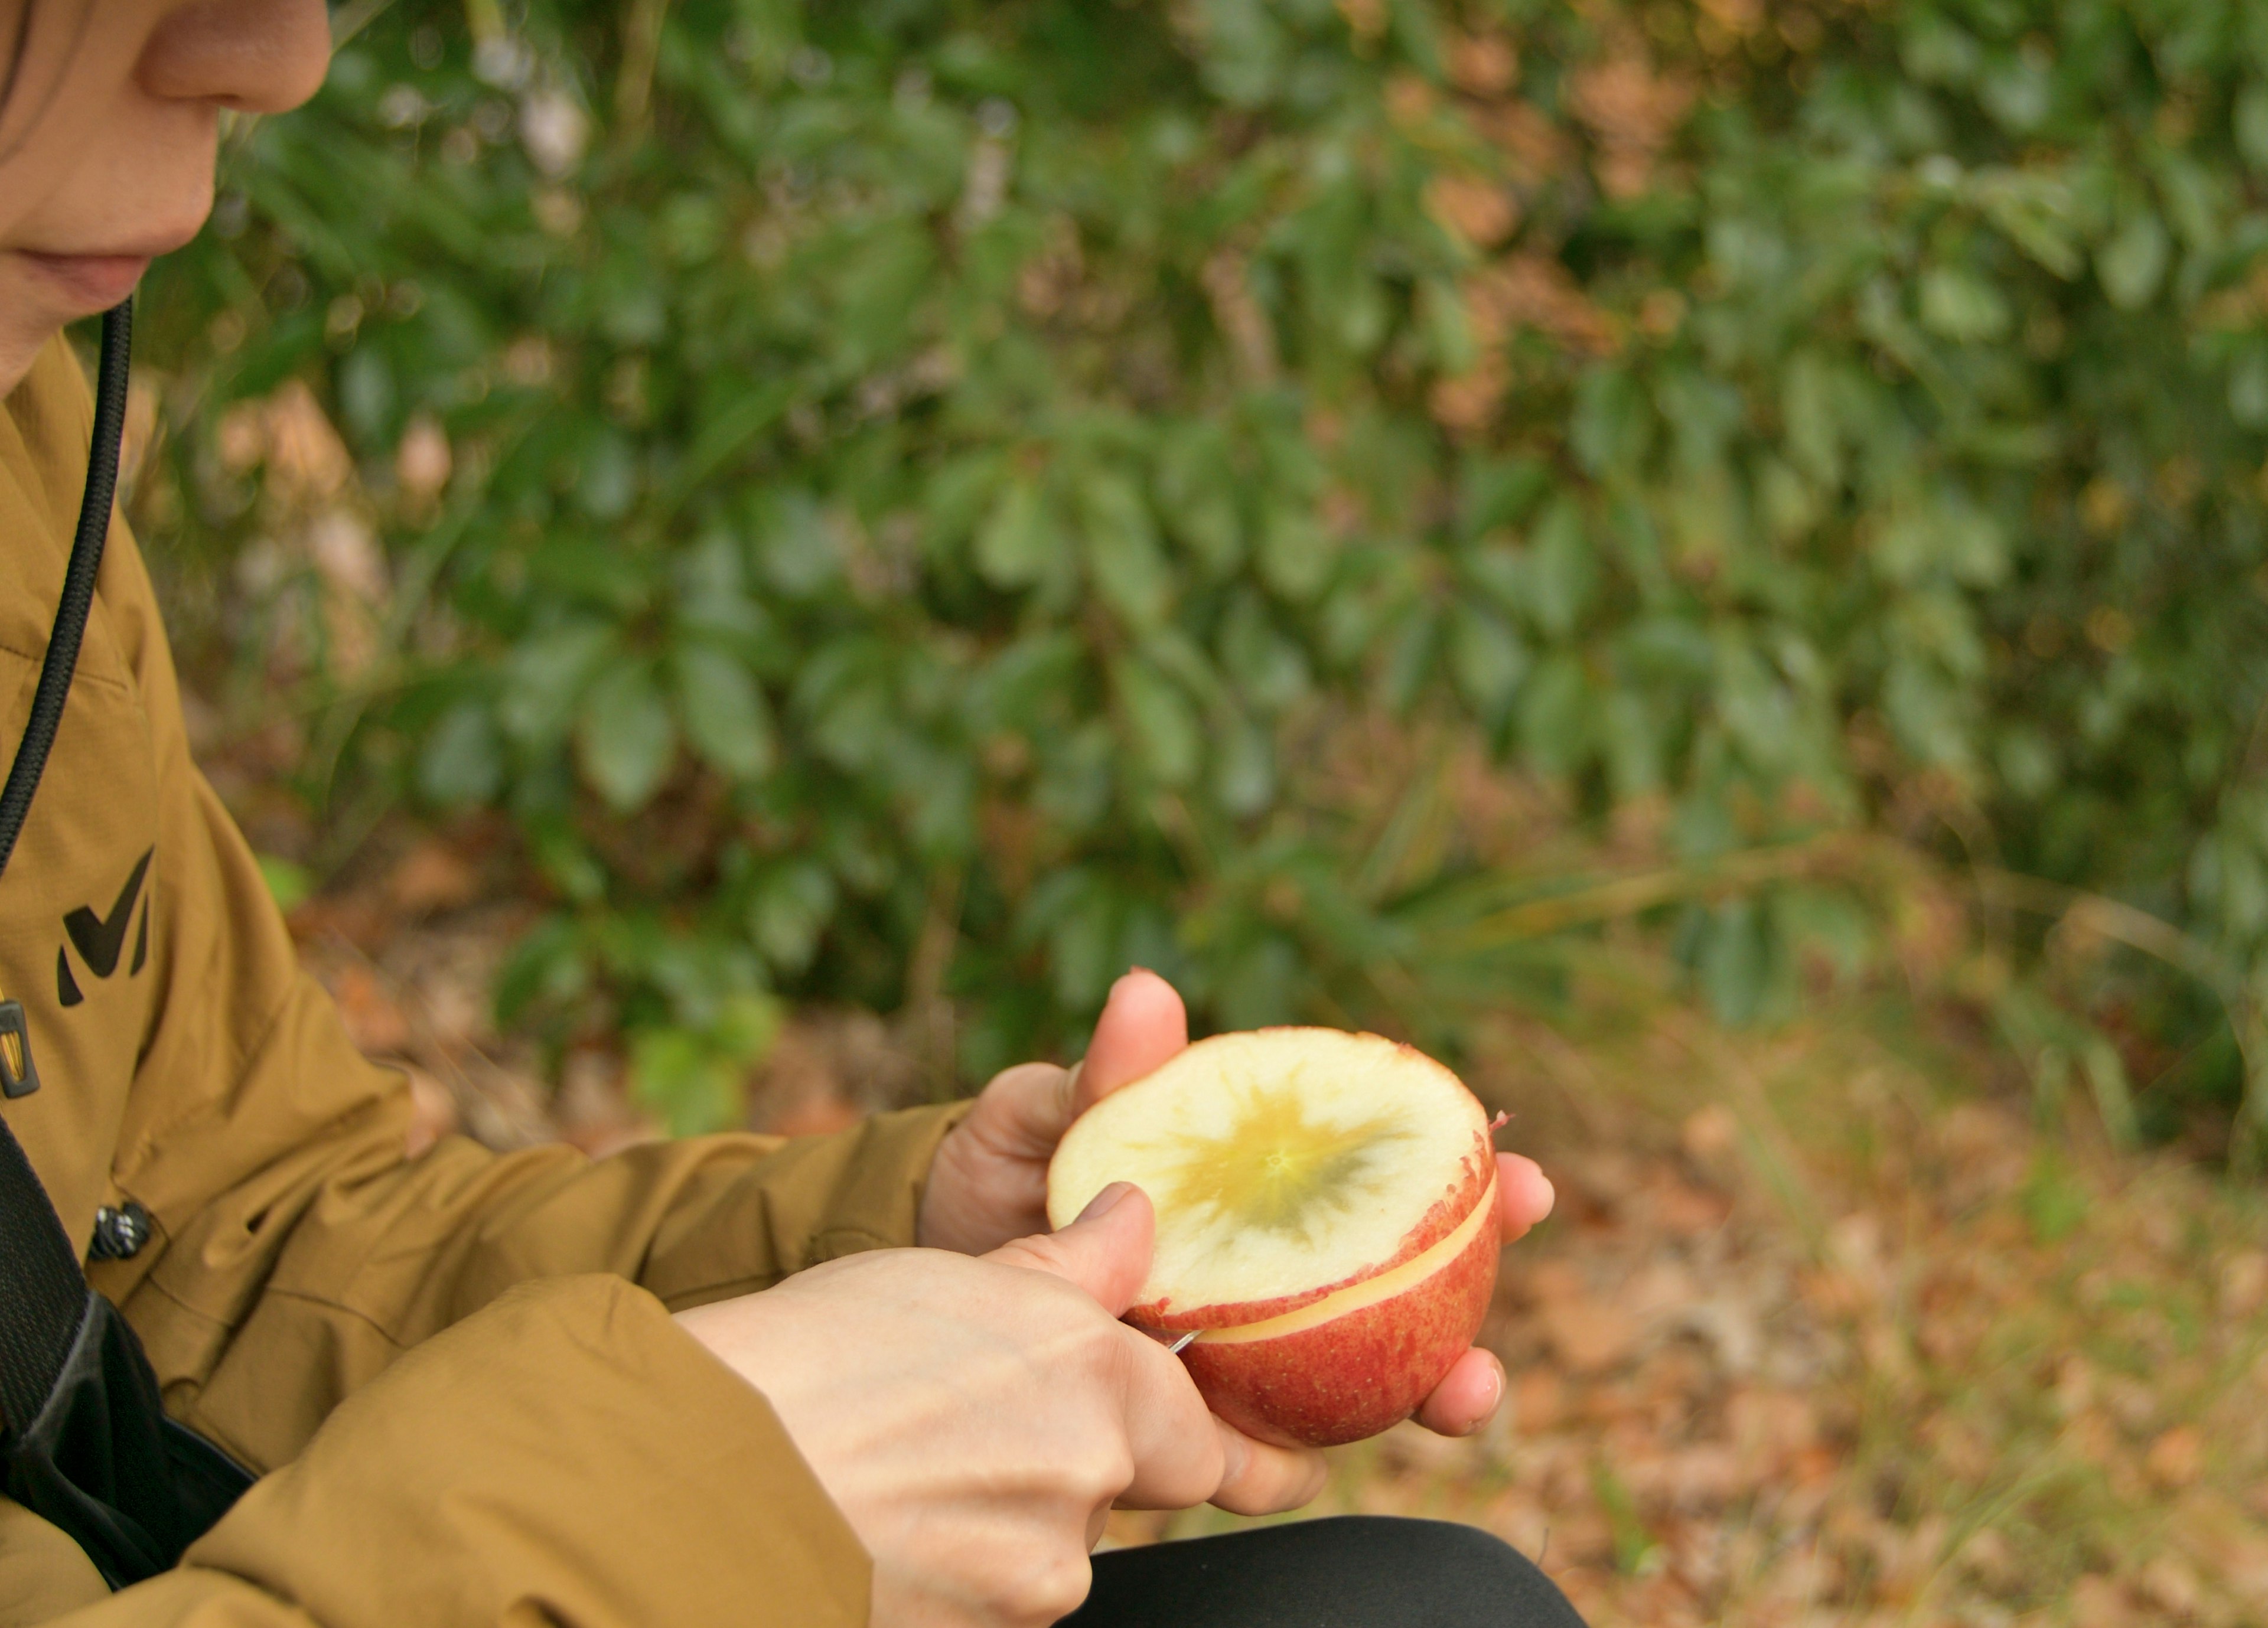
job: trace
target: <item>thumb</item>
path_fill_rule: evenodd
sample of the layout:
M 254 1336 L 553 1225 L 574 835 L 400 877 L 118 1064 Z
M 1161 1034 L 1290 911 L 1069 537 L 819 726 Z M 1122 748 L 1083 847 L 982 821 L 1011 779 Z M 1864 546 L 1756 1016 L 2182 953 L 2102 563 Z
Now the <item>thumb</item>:
M 1071 1118 L 1113 1092 L 1157 1069 L 1189 1045 L 1187 1010 L 1180 995 L 1163 977 L 1138 967 L 1115 981 L 1083 1061 L 1075 1068 Z
M 1048 1272 L 1082 1288 L 1114 1317 L 1121 1316 L 1132 1303 L 1150 1270 L 1154 1238 L 1154 1212 L 1146 1194 L 1130 1182 L 1118 1182 L 1103 1188 L 1073 1222 L 1057 1232 L 1015 1240 L 984 1256 L 992 1262 Z

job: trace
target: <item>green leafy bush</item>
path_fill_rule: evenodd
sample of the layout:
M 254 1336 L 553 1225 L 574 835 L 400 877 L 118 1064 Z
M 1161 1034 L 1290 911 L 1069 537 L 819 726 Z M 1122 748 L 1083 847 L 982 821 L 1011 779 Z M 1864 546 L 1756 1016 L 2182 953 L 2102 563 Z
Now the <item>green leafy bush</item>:
M 217 229 L 151 290 L 152 342 L 186 422 L 140 498 L 146 525 L 226 550 L 277 527 L 279 452 L 246 439 L 243 405 L 306 379 L 341 428 L 394 571 L 391 601 L 359 648 L 332 623 L 318 758 L 442 807 L 506 810 L 556 904 L 507 978 L 506 1001 L 571 1024 L 610 1013 L 682 1123 L 721 1119 L 778 991 L 958 1014 L 952 1065 L 972 1076 L 1073 1033 L 1130 961 L 1167 969 L 1223 1025 L 1425 1005 L 1427 934 L 1487 893 L 1493 858 L 1468 831 L 1413 843 L 1444 743 L 1471 742 L 1560 794 L 1572 816 L 1643 828 L 1693 866 L 1849 826 L 1962 843 L 1977 862 L 2116 896 L 2186 929 L 2241 1018 L 2268 968 L 2268 14 L 2231 0 L 1953 0 L 1902 4 L 1420 0 L 621 4 L 398 0 L 344 47 L 314 107 L 238 132 Z M 1687 910 L 1680 946 L 1727 1016 L 1786 1005 L 1796 935 L 1848 924 L 1831 895 L 1789 884 Z

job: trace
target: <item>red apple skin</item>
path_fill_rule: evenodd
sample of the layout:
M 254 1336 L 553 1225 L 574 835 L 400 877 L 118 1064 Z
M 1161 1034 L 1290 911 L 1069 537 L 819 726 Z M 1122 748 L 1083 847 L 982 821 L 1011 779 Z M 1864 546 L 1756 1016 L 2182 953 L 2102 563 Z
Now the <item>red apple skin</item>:
M 1456 1184 L 1420 1219 L 1389 1257 L 1346 1278 L 1292 1294 L 1246 1301 L 1180 1308 L 1165 1300 L 1137 1304 L 1125 1314 L 1129 1322 L 1163 1333 L 1225 1330 L 1282 1316 L 1404 1263 L 1440 1241 L 1467 1219 L 1474 1204 L 1488 1195 L 1496 1175 L 1492 1143 L 1485 1131 L 1463 1161 Z
M 1495 1285 L 1500 1249 L 1498 1219 L 1492 1212 L 1460 1254 L 1442 1269 L 1395 1297 L 1307 1330 L 1270 1339 L 1221 1344 L 1195 1341 L 1181 1354 L 1213 1413 L 1252 1437 L 1284 1444 L 1324 1447 L 1366 1439 L 1410 1416 L 1471 1344 L 1483 1322 Z

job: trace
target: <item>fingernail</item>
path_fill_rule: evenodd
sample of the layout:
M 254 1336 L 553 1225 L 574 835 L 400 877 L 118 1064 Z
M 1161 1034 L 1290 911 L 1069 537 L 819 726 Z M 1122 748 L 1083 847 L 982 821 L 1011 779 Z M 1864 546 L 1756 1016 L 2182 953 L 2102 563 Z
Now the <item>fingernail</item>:
M 1099 1192 L 1082 1211 L 1076 1219 L 1082 1221 L 1097 1219 L 1116 1206 L 1128 1196 L 1137 1190 L 1134 1183 L 1123 1181 L 1111 1182 Z

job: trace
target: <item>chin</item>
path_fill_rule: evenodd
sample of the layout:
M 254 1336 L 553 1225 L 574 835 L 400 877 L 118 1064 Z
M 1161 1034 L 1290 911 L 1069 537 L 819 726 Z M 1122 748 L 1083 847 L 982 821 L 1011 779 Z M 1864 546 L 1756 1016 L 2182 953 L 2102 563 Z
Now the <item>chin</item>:
M 30 370 L 40 350 L 80 313 L 46 307 L 30 297 L 11 255 L 0 254 L 0 394 L 12 393 Z

